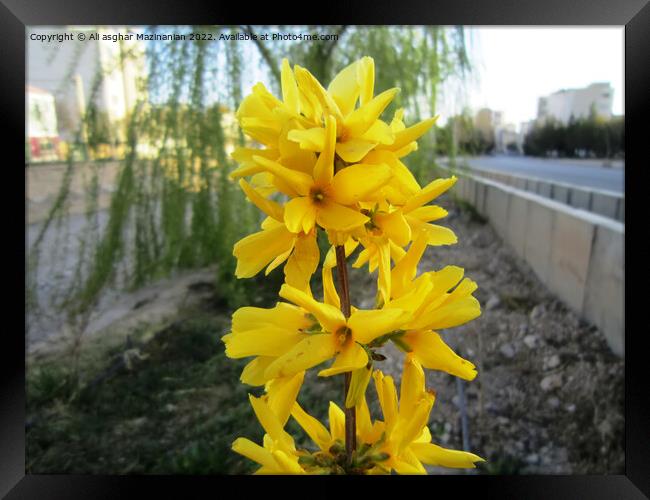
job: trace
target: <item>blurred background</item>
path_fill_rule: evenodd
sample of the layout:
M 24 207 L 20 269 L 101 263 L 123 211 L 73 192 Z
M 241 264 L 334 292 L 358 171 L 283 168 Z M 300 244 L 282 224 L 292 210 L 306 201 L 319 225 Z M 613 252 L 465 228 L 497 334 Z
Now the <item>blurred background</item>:
M 421 271 L 459 264 L 477 284 L 483 315 L 472 323 L 442 333 L 459 354 L 475 362 L 480 376 L 468 384 L 443 373 L 427 373 L 427 382 L 438 394 L 430 426 L 435 443 L 478 453 L 488 461 L 476 471 L 431 470 L 436 473 L 531 474 L 623 474 L 623 383 L 624 187 L 623 28 L 272 26 L 37 26 L 27 30 L 26 117 L 26 230 L 27 470 L 33 473 L 246 473 L 255 469 L 229 449 L 235 437 L 262 438 L 245 393 L 260 392 L 237 381 L 244 362 L 226 359 L 220 337 L 229 331 L 231 312 L 244 305 L 273 306 L 282 280 L 282 270 L 248 280 L 235 280 L 232 246 L 240 238 L 258 230 L 261 214 L 226 177 L 235 166 L 229 155 L 237 145 L 254 145 L 238 129 L 234 112 L 258 80 L 280 96 L 279 70 L 282 57 L 307 68 L 325 85 L 344 66 L 367 54 L 375 59 L 377 93 L 397 85 L 402 90 L 383 118 L 403 106 L 406 125 L 437 114 L 440 120 L 405 161 L 422 184 L 454 172 L 460 182 L 439 201 L 450 213 L 443 222 L 460 237 L 457 246 L 428 248 Z M 309 376 L 299 396 L 304 408 L 325 419 L 328 400 L 342 403 L 339 382 Z M 358 307 L 371 307 L 376 286 L 365 270 L 352 270 L 352 303 Z M 402 354 L 391 349 L 381 369 L 400 378 Z M 299 443 L 308 443 L 292 420 L 287 426 Z M 372 386 L 368 392 L 371 408 L 377 409 Z

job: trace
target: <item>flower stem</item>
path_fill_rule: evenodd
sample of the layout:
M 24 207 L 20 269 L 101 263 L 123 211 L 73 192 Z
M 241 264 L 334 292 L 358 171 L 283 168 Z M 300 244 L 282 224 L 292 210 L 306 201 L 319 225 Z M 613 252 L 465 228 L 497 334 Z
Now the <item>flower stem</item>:
M 356 448 L 356 411 L 354 407 L 348 409 L 345 404 L 349 390 L 351 379 L 351 371 L 344 374 L 345 379 L 344 388 L 345 433 L 345 440 L 348 465 L 352 463 L 352 456 L 353 452 Z M 349 291 L 349 285 L 345 252 L 344 246 L 338 245 L 336 248 L 337 271 L 339 282 L 341 305 L 341 310 L 345 317 L 350 318 L 351 310 Z

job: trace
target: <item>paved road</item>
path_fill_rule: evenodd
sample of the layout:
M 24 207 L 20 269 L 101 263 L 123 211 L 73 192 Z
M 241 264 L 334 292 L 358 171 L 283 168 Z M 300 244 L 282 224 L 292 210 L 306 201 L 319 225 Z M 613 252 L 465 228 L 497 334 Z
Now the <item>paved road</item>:
M 524 176 L 542 178 L 585 187 L 620 192 L 624 192 L 624 168 L 605 168 L 591 162 L 582 162 L 578 160 L 564 160 L 544 159 L 520 156 L 504 156 L 495 156 L 468 157 L 464 160 L 469 164 L 470 168 L 478 170 L 483 169 L 504 172 Z

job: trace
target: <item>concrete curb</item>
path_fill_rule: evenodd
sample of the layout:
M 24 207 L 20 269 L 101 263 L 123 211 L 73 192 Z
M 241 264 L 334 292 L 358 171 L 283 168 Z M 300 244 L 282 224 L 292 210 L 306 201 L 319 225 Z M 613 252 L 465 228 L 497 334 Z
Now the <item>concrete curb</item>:
M 602 330 L 612 351 L 619 356 L 624 356 L 624 223 L 536 194 L 472 175 L 460 174 L 455 190 L 459 197 L 474 206 L 478 213 L 486 217 L 503 240 L 512 247 L 517 254 L 529 264 L 540 280 L 570 308 Z

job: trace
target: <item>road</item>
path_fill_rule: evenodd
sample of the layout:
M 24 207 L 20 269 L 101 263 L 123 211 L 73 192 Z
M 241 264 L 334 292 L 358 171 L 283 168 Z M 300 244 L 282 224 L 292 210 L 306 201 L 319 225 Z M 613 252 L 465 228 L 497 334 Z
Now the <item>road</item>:
M 577 160 L 569 160 L 545 159 L 520 156 L 512 156 L 498 155 L 494 156 L 469 157 L 464 159 L 471 169 L 478 170 L 484 169 L 508 173 L 515 175 L 541 178 L 584 187 L 624 193 L 624 168 L 605 168 L 598 165 L 602 163 Z

